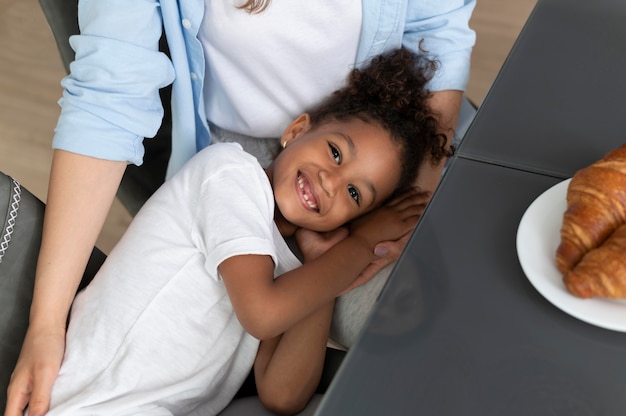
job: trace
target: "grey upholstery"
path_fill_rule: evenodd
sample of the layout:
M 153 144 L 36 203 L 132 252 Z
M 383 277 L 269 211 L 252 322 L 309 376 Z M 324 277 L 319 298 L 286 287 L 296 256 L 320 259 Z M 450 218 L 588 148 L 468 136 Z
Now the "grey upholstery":
M 78 0 L 40 0 L 40 4 L 54 36 L 65 69 L 69 74 L 69 64 L 74 60 L 74 53 L 69 44 L 69 36 L 79 33 L 78 20 L 78 8 L 77 10 Z

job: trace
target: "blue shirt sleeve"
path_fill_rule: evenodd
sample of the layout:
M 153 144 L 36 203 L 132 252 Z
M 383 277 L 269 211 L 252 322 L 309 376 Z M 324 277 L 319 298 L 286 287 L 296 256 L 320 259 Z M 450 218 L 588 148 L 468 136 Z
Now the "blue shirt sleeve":
M 158 50 L 162 24 L 159 2 L 155 0 L 81 0 L 79 4 L 79 20 L 81 34 L 71 38 L 71 44 L 76 53 L 76 58 L 70 67 L 71 74 L 62 81 L 64 92 L 60 104 L 62 109 L 55 132 L 53 148 L 105 159 L 141 164 L 143 155 L 143 137 L 153 137 L 161 124 L 163 112 L 158 90 L 171 83 L 175 76 L 170 60 Z
M 407 7 L 403 41 L 403 46 L 415 51 L 421 48 L 426 54 L 439 63 L 438 70 L 428 87 L 434 91 L 452 89 L 465 91 L 469 78 L 470 61 L 472 49 L 475 42 L 475 33 L 469 26 L 469 21 L 475 5 L 475 0 L 410 0 Z

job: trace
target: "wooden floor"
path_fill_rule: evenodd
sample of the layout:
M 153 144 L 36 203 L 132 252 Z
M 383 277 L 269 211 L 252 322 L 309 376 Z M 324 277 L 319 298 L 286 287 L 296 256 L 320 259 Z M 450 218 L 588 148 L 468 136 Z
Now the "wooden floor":
M 51 157 L 50 143 L 60 108 L 56 103 L 61 94 L 59 82 L 65 74 L 53 39 L 37 0 L 0 0 L 0 171 L 13 176 L 38 197 L 45 201 Z M 477 34 L 477 40 L 473 55 L 470 79 L 467 96 L 478 105 L 482 102 L 523 25 L 537 0 L 479 0 L 470 23 Z M 130 217 L 116 200 L 98 242 L 99 248 L 108 253 L 128 224 Z

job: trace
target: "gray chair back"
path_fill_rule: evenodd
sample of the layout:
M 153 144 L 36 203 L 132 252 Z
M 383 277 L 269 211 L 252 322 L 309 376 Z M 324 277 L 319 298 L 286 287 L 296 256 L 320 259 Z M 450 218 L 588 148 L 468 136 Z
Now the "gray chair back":
M 74 59 L 74 53 L 69 44 L 69 36 L 79 33 L 78 18 L 78 0 L 39 0 L 42 9 L 54 36 L 65 69 L 69 74 L 69 65 Z

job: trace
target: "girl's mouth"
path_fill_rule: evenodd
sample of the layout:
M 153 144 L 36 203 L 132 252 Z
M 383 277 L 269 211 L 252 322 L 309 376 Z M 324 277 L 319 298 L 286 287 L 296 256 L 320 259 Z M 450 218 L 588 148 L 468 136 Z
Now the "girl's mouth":
M 315 212 L 319 212 L 319 208 L 316 197 L 308 180 L 301 172 L 298 172 L 297 181 L 297 185 L 301 196 L 301 200 L 306 207 Z

